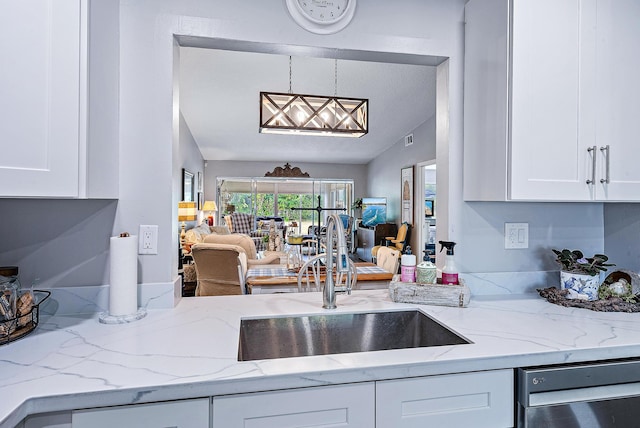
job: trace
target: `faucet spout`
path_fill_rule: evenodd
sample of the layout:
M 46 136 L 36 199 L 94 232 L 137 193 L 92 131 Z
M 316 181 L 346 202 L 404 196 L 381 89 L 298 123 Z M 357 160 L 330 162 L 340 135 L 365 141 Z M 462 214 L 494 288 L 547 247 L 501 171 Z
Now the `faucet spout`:
M 347 274 L 347 290 L 350 294 L 351 274 L 349 266 L 348 252 L 343 224 L 338 215 L 334 214 L 328 216 L 326 234 L 326 273 L 327 271 L 323 292 L 323 308 L 328 309 L 336 309 L 336 295 L 335 282 L 333 274 L 334 262 L 333 256 L 334 250 L 334 239 L 336 242 L 336 278 L 341 274 Z

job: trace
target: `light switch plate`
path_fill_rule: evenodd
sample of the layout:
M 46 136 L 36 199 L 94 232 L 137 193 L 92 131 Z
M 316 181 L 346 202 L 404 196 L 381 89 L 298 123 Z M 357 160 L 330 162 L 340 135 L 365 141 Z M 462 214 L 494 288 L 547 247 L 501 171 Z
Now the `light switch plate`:
M 505 223 L 505 249 L 524 249 L 528 248 L 529 232 L 529 227 L 528 223 Z

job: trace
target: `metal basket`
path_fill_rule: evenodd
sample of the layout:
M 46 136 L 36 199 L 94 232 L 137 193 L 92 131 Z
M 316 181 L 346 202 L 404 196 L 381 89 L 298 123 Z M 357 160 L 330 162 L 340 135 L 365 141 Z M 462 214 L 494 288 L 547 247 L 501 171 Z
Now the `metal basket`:
M 17 340 L 32 332 L 37 327 L 39 320 L 39 305 L 47 299 L 51 294 L 51 292 L 44 290 L 33 290 L 34 298 L 40 293 L 43 297 L 39 299 L 37 303 L 34 303 L 30 311 L 27 313 L 18 317 L 0 322 L 0 332 L 11 332 L 8 334 L 0 334 L 0 346 Z

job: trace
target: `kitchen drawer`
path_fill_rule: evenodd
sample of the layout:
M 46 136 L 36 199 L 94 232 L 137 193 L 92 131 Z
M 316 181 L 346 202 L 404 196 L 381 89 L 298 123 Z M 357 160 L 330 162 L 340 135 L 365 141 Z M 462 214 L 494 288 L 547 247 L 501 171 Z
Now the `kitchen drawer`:
M 512 370 L 500 370 L 393 380 L 376 382 L 376 428 L 437 427 L 455 428 L 460 427 L 489 428 L 512 427 L 514 422 L 514 376 Z

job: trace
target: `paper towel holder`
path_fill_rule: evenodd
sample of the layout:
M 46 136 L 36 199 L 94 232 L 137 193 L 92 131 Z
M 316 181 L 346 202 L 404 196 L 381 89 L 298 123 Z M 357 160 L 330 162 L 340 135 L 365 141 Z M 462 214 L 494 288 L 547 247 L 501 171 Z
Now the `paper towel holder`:
M 122 324 L 129 323 L 144 318 L 147 313 L 146 309 L 141 307 L 137 308 L 137 236 L 124 232 L 116 236 L 111 238 L 110 250 L 111 256 L 111 269 L 109 291 L 109 310 L 99 314 L 99 322 L 106 324 Z M 122 297 L 122 288 L 123 284 L 128 286 L 126 306 L 125 304 L 123 308 L 123 302 L 118 299 L 118 308 L 114 307 L 112 300 L 116 293 L 120 292 L 119 297 Z M 116 264 L 115 259 L 120 262 L 120 266 L 124 265 L 129 267 L 129 270 L 125 269 L 127 277 L 123 279 L 121 275 L 114 279 L 114 267 Z M 118 288 L 114 289 L 117 283 Z
M 133 322 L 141 319 L 145 317 L 147 313 L 146 309 L 141 307 L 134 314 L 122 315 L 111 315 L 107 312 L 103 312 L 99 314 L 99 322 L 105 324 L 124 324 Z

